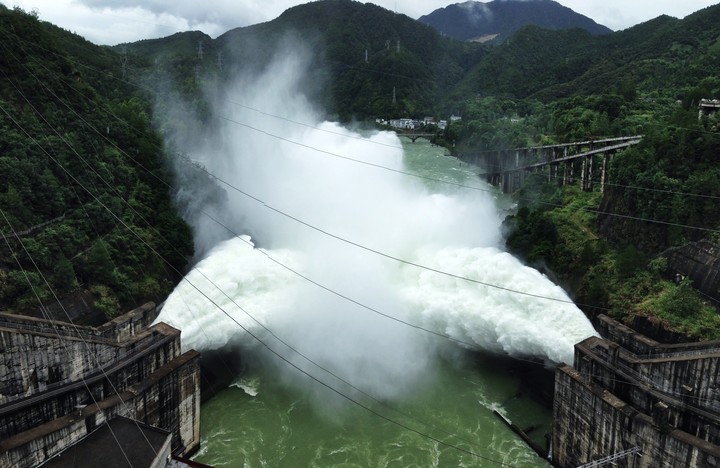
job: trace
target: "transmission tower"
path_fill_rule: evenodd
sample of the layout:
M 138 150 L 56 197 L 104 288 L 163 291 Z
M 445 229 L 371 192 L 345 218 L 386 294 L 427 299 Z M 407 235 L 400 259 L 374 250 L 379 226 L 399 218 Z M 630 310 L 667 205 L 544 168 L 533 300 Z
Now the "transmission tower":
M 126 80 L 127 64 L 128 60 L 126 46 L 122 46 L 122 52 L 120 57 L 122 72 L 122 76 L 123 80 Z

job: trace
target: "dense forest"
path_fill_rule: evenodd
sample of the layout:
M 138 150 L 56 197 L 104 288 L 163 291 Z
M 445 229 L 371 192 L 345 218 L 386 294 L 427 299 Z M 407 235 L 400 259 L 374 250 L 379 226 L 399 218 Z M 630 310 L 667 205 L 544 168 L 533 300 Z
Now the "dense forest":
M 149 298 L 161 298 L 179 277 L 192 253 L 191 233 L 175 213 L 171 200 L 174 182 L 167 168 L 163 140 L 154 129 L 173 124 L 156 112 L 172 97 L 188 101 L 201 121 L 213 122 L 204 90 L 249 70 L 262 68 L 288 43 L 304 45 L 310 71 L 302 90 L 332 118 L 350 122 L 371 122 L 383 118 L 461 115 L 462 119 L 437 132 L 435 141 L 458 153 L 641 134 L 644 142 L 614 157 L 605 191 L 587 192 L 532 177 L 515 196 L 519 207 L 506 221 L 508 249 L 554 277 L 590 315 L 602 311 L 631 322 L 638 317 L 660 318 L 667 327 L 698 337 L 718 337 L 718 318 L 710 300 L 697 294 L 690 281 L 673 282 L 663 252 L 699 239 L 717 240 L 720 221 L 717 149 L 720 142 L 716 116 L 698 117 L 698 100 L 720 98 L 720 6 L 706 8 L 682 20 L 663 16 L 617 33 L 597 37 L 579 29 L 550 31 L 534 26 L 523 27 L 498 46 L 463 42 L 444 37 L 430 27 L 374 5 L 347 0 L 325 0 L 291 8 L 272 22 L 231 30 L 215 39 L 197 31 L 103 49 L 21 11 L 0 10 L 2 42 L 0 89 L 0 201 L 5 245 L 0 250 L 0 308 L 23 311 L 51 298 L 51 290 L 67 295 L 89 290 L 98 308 L 111 314 Z
M 57 305 L 90 302 L 89 306 L 111 317 L 149 300 L 162 300 L 180 278 L 193 248 L 190 229 L 175 213 L 168 187 L 172 182 L 163 164 L 162 138 L 153 130 L 146 101 L 122 80 L 117 55 L 60 29 L 42 23 L 32 14 L 0 7 L 0 207 L 2 242 L 0 249 L 0 309 L 37 314 L 40 302 L 59 319 L 67 317 Z

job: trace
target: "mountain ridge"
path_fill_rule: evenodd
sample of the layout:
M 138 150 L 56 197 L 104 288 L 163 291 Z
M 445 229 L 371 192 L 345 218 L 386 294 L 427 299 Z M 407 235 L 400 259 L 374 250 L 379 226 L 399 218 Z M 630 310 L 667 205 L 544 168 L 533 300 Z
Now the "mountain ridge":
M 497 43 L 502 42 L 524 26 L 532 24 L 548 29 L 556 30 L 581 28 L 596 36 L 611 33 L 610 29 L 579 13 L 552 0 L 495 0 L 490 2 L 469 1 L 449 5 L 418 18 L 419 22 L 430 25 L 446 36 L 461 40 L 472 41 L 485 39 Z

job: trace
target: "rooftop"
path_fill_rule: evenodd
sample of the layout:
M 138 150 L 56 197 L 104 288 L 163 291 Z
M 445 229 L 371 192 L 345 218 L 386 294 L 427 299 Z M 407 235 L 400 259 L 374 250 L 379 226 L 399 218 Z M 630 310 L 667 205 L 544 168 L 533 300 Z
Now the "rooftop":
M 43 467 L 49 468 L 102 466 L 106 468 L 151 467 L 160 456 L 164 461 L 170 454 L 170 444 L 171 434 L 167 431 L 157 428 L 126 418 L 117 417 L 107 423 L 103 424 L 79 442 L 49 460 Z

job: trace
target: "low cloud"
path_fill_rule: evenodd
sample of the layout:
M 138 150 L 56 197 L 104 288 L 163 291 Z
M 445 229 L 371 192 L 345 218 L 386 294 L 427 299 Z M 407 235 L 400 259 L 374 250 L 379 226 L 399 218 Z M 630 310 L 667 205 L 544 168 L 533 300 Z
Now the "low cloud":
M 174 0 L 149 0 L 145 1 L 133 0 L 76 0 L 76 2 L 91 9 L 105 11 L 109 9 L 122 11 L 135 10 L 144 10 L 156 18 L 173 17 L 184 21 L 191 26 L 208 25 L 222 32 L 238 27 L 269 20 L 275 17 L 285 9 L 292 5 L 292 0 L 270 1 L 248 0 L 241 2 L 230 0 L 215 0 L 211 2 L 178 2 Z

